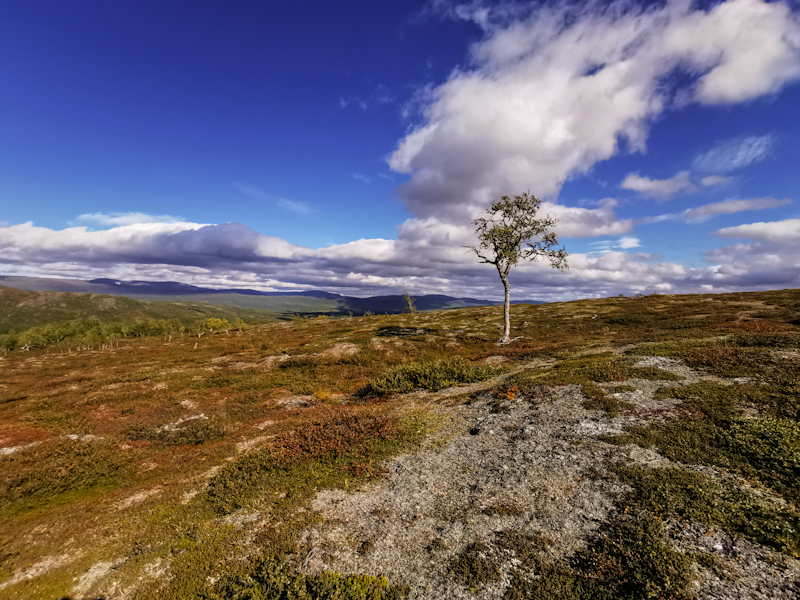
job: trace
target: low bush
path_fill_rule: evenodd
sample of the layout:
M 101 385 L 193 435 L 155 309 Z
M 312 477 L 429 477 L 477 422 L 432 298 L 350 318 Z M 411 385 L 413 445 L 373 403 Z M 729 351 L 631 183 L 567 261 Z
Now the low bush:
M 326 571 L 316 575 L 305 575 L 286 567 L 285 563 L 275 558 L 270 557 L 258 560 L 253 567 L 244 573 L 224 575 L 215 585 L 212 592 L 207 596 L 208 600 L 383 600 L 400 600 L 407 597 L 408 589 L 404 586 L 393 585 L 383 576 L 359 575 L 344 576 L 336 572 Z
M 365 390 L 361 391 L 362 395 L 377 394 L 384 394 L 394 392 L 406 392 L 418 389 L 437 390 L 464 383 L 468 383 L 488 379 L 504 371 L 503 367 L 487 365 L 476 365 L 460 357 L 456 357 L 407 363 L 389 369 L 379 376 L 370 380 Z

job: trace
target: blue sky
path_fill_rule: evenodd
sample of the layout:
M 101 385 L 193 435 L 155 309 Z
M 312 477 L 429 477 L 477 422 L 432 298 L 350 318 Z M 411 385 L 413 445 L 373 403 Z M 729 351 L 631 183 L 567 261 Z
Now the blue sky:
M 298 2 L 288 3 L 243 2 L 7 1 L 0 32 L 0 274 L 88 278 L 105 276 L 265 289 L 323 289 L 356 295 L 409 291 L 498 298 L 502 290 L 495 272 L 462 251 L 472 240 L 471 220 L 502 195 L 530 191 L 545 201 L 541 211 L 559 219 L 557 234 L 572 256 L 566 275 L 537 264 L 519 266 L 511 276 L 516 294 L 548 300 L 659 291 L 681 293 L 800 287 L 800 209 L 796 208 L 800 178 L 800 8 L 796 3 L 735 0 L 697 4 L 679 0 L 658 4 L 407 1 Z

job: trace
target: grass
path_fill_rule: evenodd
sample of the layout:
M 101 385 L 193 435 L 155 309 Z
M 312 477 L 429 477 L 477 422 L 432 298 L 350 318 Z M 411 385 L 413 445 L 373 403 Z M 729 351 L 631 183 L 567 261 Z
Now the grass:
M 665 520 L 700 521 L 790 555 L 797 551 L 798 457 L 800 406 L 800 367 L 797 360 L 800 292 L 791 290 L 723 295 L 614 298 L 512 308 L 512 337 L 524 336 L 509 346 L 495 346 L 502 310 L 497 307 L 344 319 L 312 319 L 257 325 L 244 332 L 128 339 L 100 348 L 53 347 L 6 354 L 0 363 L 0 439 L 3 448 L 41 442 L 0 458 L 0 552 L 5 580 L 47 556 L 68 555 L 80 547 L 86 554 L 29 581 L 4 588 L 10 597 L 57 598 L 96 561 L 126 557 L 113 576 L 122 584 L 137 585 L 137 598 L 401 598 L 407 590 L 374 574 L 300 573 L 310 548 L 300 543 L 302 532 L 315 523 L 308 502 L 323 488 L 353 489 L 383 476 L 387 458 L 421 448 L 422 438 L 438 425 L 430 414 L 413 410 L 401 394 L 411 390 L 436 390 L 516 372 L 494 385 L 497 411 L 515 399 L 544 403 L 559 384 L 582 386 L 586 407 L 624 416 L 632 406 L 613 394 L 634 391 L 636 378 L 663 382 L 656 398 L 680 400 L 678 417 L 604 439 L 619 444 L 639 443 L 685 465 L 710 465 L 730 475 L 714 479 L 689 468 L 669 472 L 613 466 L 632 491 L 619 499 L 619 510 L 586 548 L 558 562 L 548 552 L 548 543 L 533 533 L 507 530 L 461 552 L 450 566 L 457 581 L 476 590 L 493 583 L 497 570 L 514 581 L 507 598 L 601 598 L 686 597 L 695 557 L 674 552 L 664 535 Z M 710 381 L 688 384 L 665 370 L 634 365 L 643 356 L 670 356 L 713 376 L 751 378 L 734 385 Z M 258 513 L 257 535 L 247 542 L 235 519 Z M 489 516 L 512 519 L 527 507 L 499 504 L 487 507 Z M 199 412 L 209 417 L 168 432 L 163 426 Z M 166 575 L 138 580 L 154 564 L 170 565 Z M 505 356 L 502 369 L 477 362 L 489 356 Z M 533 357 L 554 366 L 518 370 Z M 343 342 L 357 348 L 350 356 L 331 351 Z M 69 440 L 68 434 L 93 435 L 103 439 Z M 623 355 L 606 350 L 641 344 Z
M 368 407 L 335 410 L 331 408 L 322 411 L 313 419 L 278 437 L 264 450 L 246 455 L 227 465 L 209 481 L 207 495 L 210 504 L 218 514 L 228 514 L 248 505 L 248 501 L 268 482 L 276 497 L 294 504 L 310 498 L 319 490 L 328 487 L 348 487 L 366 479 L 379 476 L 381 461 L 419 441 L 423 425 L 419 416 L 402 421 L 395 417 L 378 414 Z
M 114 488 L 129 466 L 129 461 L 115 450 L 114 445 L 106 441 L 80 441 L 53 439 L 0 458 L 0 514 L 7 516 L 23 514 L 31 510 L 62 505 L 105 494 Z

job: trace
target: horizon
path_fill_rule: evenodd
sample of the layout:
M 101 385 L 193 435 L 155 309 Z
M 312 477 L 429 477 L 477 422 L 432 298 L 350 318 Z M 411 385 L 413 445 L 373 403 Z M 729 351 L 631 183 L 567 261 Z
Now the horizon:
M 503 296 L 496 271 L 463 251 L 475 242 L 472 221 L 502 196 L 530 192 L 543 200 L 541 214 L 557 218 L 556 234 L 570 255 L 568 272 L 560 273 L 541 263 L 520 264 L 510 273 L 511 297 L 551 302 L 641 294 L 703 294 L 800 288 L 800 214 L 795 205 L 800 147 L 800 6 L 793 0 L 668 1 L 655 6 L 633 2 L 453 2 L 446 0 L 353 3 L 350 9 L 300 2 L 281 7 L 252 2 L 231 6 L 85 1 L 77 5 L 11 0 L 0 28 L 0 75 L 7 84 L 0 98 L 0 268 L 8 275 L 82 280 L 105 278 L 277 292 L 319 290 L 357 298 L 408 293 L 494 300 Z

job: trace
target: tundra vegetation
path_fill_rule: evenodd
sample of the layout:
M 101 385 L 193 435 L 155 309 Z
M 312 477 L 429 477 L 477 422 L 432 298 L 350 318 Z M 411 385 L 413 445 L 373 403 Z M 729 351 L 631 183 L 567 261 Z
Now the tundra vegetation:
M 797 597 L 800 547 L 800 290 L 730 294 L 601 299 L 514 307 L 514 344 L 495 346 L 502 306 L 423 313 L 266 323 L 239 329 L 206 326 L 204 335 L 117 337 L 113 344 L 82 345 L 55 337 L 44 346 L 9 350 L 0 360 L 0 596 L 21 599 L 151 598 L 178 599 L 427 598 L 586 599 Z M 414 552 L 388 545 L 383 530 L 407 544 Z

